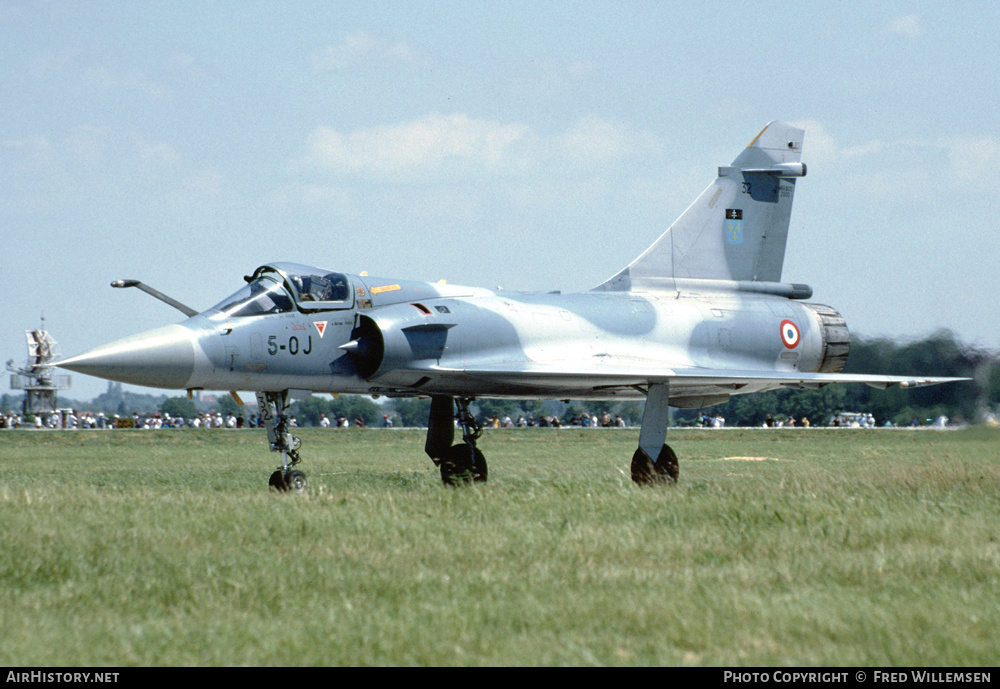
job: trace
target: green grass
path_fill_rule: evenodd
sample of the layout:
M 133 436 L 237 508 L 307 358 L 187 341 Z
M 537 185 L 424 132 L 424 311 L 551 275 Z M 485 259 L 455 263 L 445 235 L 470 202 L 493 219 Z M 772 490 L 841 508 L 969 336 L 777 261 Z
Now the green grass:
M 308 495 L 272 495 L 265 484 L 276 463 L 261 431 L 0 432 L 0 665 L 104 665 L 995 665 L 1000 659 L 1000 433 L 983 428 L 959 432 L 735 429 L 671 431 L 670 441 L 681 459 L 680 485 L 641 488 L 630 483 L 628 466 L 638 431 L 526 429 L 488 431 L 480 444 L 490 463 L 490 483 L 459 490 L 445 489 L 423 450 L 424 435 L 414 430 L 301 430 Z

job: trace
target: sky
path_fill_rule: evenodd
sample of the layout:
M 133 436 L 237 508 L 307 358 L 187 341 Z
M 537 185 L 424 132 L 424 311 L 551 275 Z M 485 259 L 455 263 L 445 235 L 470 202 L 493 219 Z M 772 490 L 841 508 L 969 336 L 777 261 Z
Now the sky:
M 770 120 L 783 120 L 804 128 L 807 177 L 798 181 L 782 280 L 812 285 L 813 301 L 838 308 L 854 334 L 911 341 L 947 327 L 965 344 L 1000 351 L 1000 207 L 1000 44 L 1000 2 L 824 2 L 512 1 L 404 2 L 0 0 L 0 359 L 26 361 L 25 331 L 44 323 L 66 357 L 134 333 L 182 320 L 182 314 L 136 290 L 113 290 L 114 279 L 137 278 L 194 308 L 207 308 L 244 285 L 242 277 L 266 262 L 291 261 L 343 272 L 521 290 L 585 291 L 615 274 L 648 247 Z M 74 373 L 69 399 L 90 399 L 107 389 L 107 382 Z

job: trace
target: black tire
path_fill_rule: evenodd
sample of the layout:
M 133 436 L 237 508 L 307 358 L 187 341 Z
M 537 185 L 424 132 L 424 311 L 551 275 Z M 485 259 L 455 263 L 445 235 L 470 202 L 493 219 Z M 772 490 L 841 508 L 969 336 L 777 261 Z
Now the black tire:
M 282 472 L 279 470 L 272 473 L 269 479 L 269 486 L 271 490 L 279 492 L 285 492 L 287 489 Z
M 631 466 L 631 476 L 634 483 L 641 485 L 673 484 L 677 482 L 679 474 L 679 466 L 676 454 L 666 443 L 661 450 L 655 464 L 642 449 L 637 449 L 633 456 Z
M 285 484 L 288 490 L 299 493 L 303 493 L 306 492 L 308 484 L 305 473 L 299 471 L 290 471 L 285 478 Z
M 473 448 L 466 443 L 459 443 L 448 449 L 440 463 L 441 477 L 444 484 L 452 486 L 464 485 L 475 482 L 486 482 L 488 477 L 488 467 L 483 453 L 477 448 Z

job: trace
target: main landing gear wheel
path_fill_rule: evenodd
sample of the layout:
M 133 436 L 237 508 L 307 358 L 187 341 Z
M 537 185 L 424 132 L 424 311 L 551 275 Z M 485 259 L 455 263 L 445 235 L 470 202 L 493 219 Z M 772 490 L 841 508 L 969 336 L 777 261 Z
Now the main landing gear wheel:
M 631 476 L 634 483 L 641 485 L 674 484 L 678 481 L 679 467 L 676 454 L 668 445 L 664 444 L 656 462 L 652 462 L 648 455 L 641 448 L 637 449 L 633 456 L 631 466 Z
M 306 476 L 303 472 L 296 470 L 290 471 L 285 475 L 280 469 L 271 474 L 269 481 L 270 488 L 278 492 L 284 492 L 289 491 L 301 493 L 306 492 L 308 484 Z
M 486 482 L 488 477 L 488 469 L 484 455 L 476 446 L 476 441 L 482 436 L 482 428 L 468 409 L 472 398 L 443 396 L 432 396 L 432 400 L 425 451 L 440 469 L 442 481 L 446 486 L 458 486 Z M 453 445 L 456 427 L 462 428 L 464 442 Z
M 441 477 L 444 484 L 454 486 L 487 481 L 488 475 L 488 467 L 482 451 L 466 443 L 460 443 L 452 446 L 441 460 L 440 465 Z

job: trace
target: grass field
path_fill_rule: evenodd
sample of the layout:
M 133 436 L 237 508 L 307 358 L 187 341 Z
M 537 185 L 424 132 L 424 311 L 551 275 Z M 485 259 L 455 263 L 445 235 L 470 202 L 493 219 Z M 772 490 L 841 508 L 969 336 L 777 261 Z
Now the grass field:
M 267 451 L 263 431 L 0 432 L 0 666 L 172 665 L 996 665 L 1000 656 L 1000 432 L 987 429 L 948 432 L 912 431 L 726 429 L 671 431 L 669 439 L 681 460 L 680 485 L 637 488 L 628 475 L 638 430 L 513 429 L 488 431 L 480 444 L 490 463 L 490 483 L 456 490 L 443 488 L 417 430 L 301 430 L 308 495 L 272 494 L 266 482 L 278 459 Z

